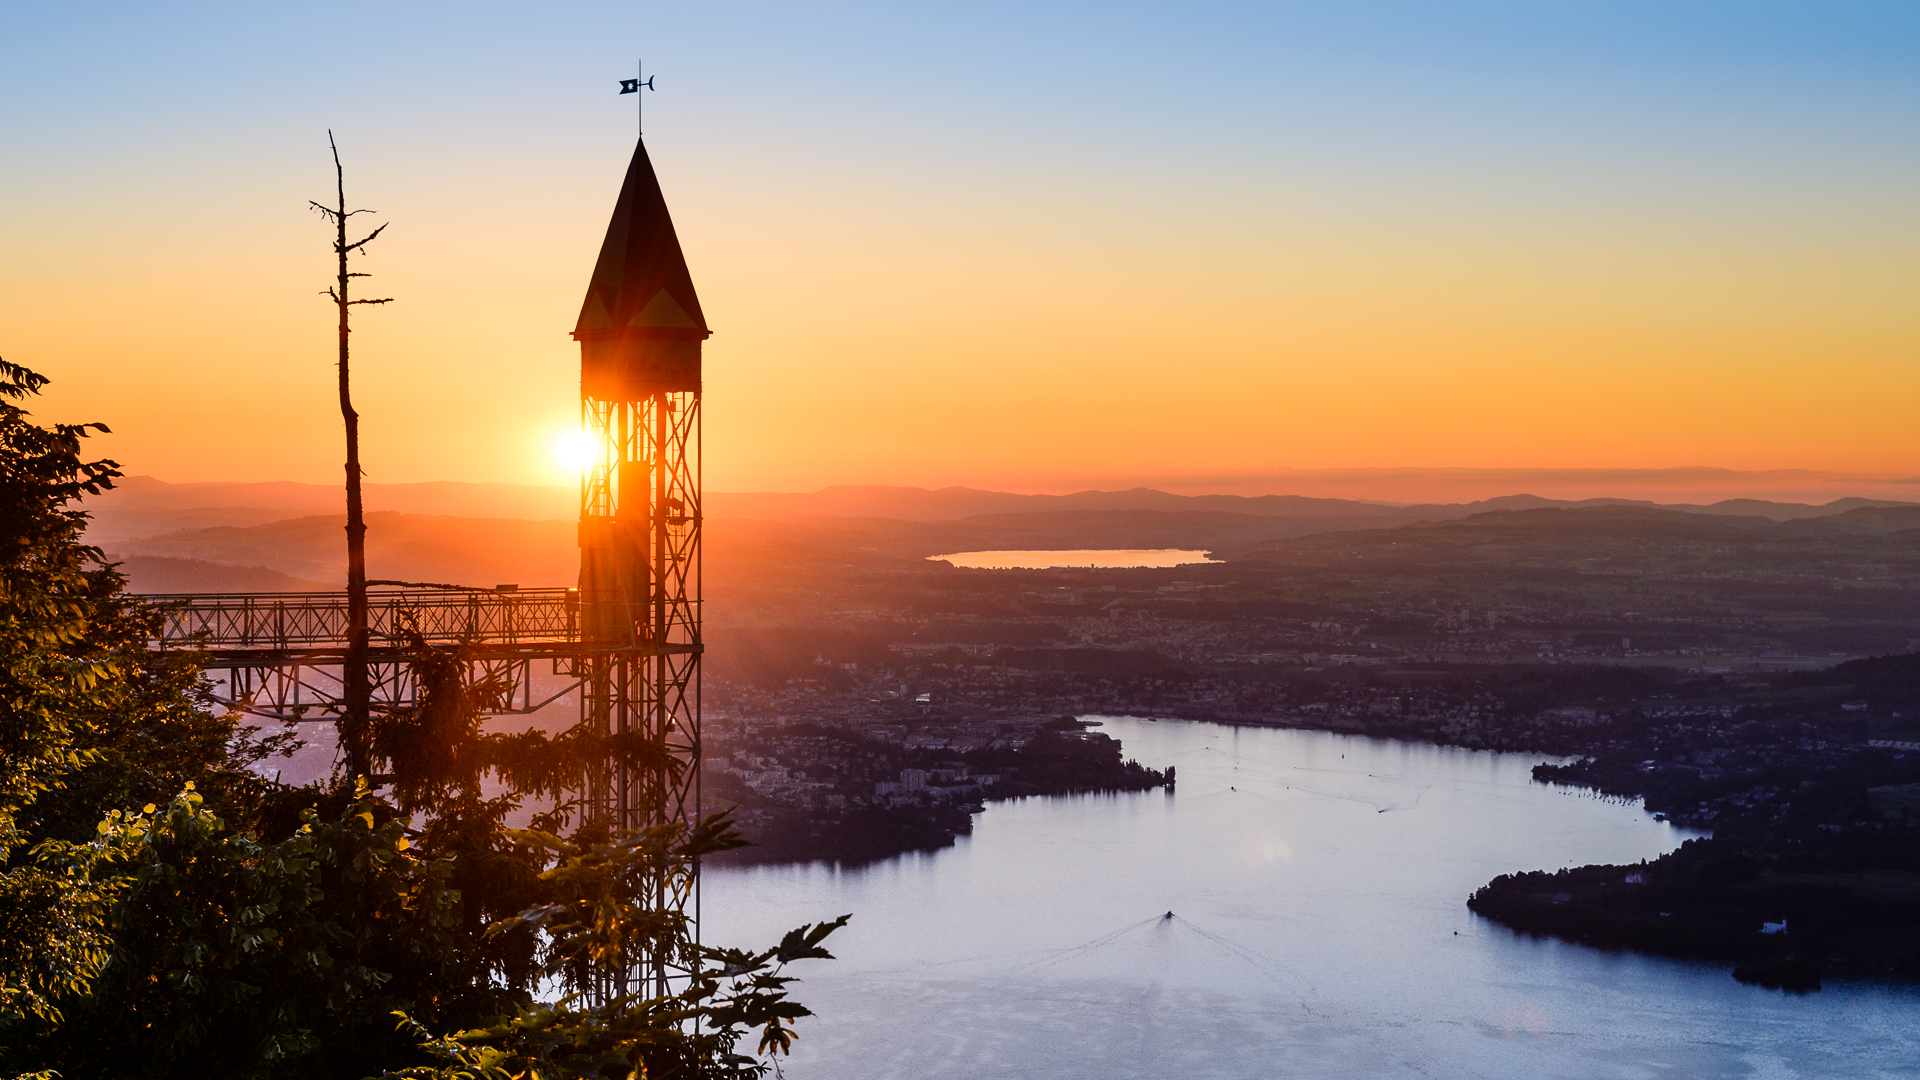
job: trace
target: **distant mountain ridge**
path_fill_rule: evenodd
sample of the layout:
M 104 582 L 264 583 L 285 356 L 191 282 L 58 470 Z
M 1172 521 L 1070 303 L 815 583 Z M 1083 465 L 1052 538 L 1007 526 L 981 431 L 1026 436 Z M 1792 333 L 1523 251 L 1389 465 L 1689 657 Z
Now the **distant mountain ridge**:
M 708 493 L 709 516 L 789 521 L 820 516 L 885 518 L 913 521 L 953 521 L 989 515 L 1075 511 L 1152 510 L 1167 512 L 1221 512 L 1263 517 L 1334 518 L 1388 522 L 1443 519 L 1496 510 L 1613 505 L 1654 507 L 1706 514 L 1763 516 L 1779 520 L 1830 515 L 1866 506 L 1897 506 L 1918 504 L 1848 497 L 1819 505 L 1735 498 L 1711 504 L 1660 504 L 1645 500 L 1610 499 L 1558 500 L 1520 494 L 1463 503 L 1402 504 L 1292 495 L 1177 495 L 1146 487 L 1119 491 L 1087 491 L 1063 495 L 1029 495 L 956 487 L 937 489 L 877 486 L 836 486 L 809 493 Z
M 576 528 L 573 522 L 467 518 L 378 511 L 367 514 L 369 575 L 379 578 L 441 581 L 487 587 L 502 583 L 570 586 L 577 576 Z M 109 555 L 127 560 L 136 592 L 178 591 L 149 584 L 175 569 L 141 560 L 184 560 L 232 567 L 238 570 L 262 570 L 309 582 L 332 582 L 331 589 L 345 586 L 344 515 L 317 515 L 246 526 L 221 526 L 184 530 L 106 545 Z M 246 586 L 237 584 L 214 591 L 245 591 Z
M 1694 513 L 1761 516 L 1777 520 L 1831 515 L 1866 506 L 1917 505 L 1847 497 L 1822 505 L 1735 499 L 1709 504 L 1664 504 L 1622 499 L 1553 500 L 1522 494 L 1464 503 L 1396 504 L 1292 495 L 1176 495 L 1150 488 L 1051 495 L 1031 495 L 955 487 L 937 489 L 879 486 L 835 486 L 808 493 L 706 493 L 706 517 L 794 522 L 821 517 L 875 518 L 915 522 L 958 521 L 979 516 L 1080 511 L 1208 512 L 1291 519 L 1320 528 L 1380 526 L 1457 518 L 1492 510 L 1609 505 L 1659 506 Z M 193 528 L 260 525 L 279 520 L 341 512 L 342 495 L 337 487 L 289 482 L 172 484 L 146 475 L 125 478 L 111 491 L 87 502 L 95 520 L 89 535 L 99 544 Z M 570 522 L 578 516 L 578 491 L 575 487 L 440 482 L 416 484 L 365 484 L 367 510 L 436 516 Z
M 1762 517 L 1691 513 L 1662 507 L 1602 505 L 1578 507 L 1548 507 L 1478 514 L 1462 519 L 1418 523 L 1387 530 L 1372 529 L 1322 533 L 1249 545 L 1216 553 L 1226 560 L 1302 566 L 1375 554 L 1398 561 L 1441 565 L 1548 563 L 1571 567 L 1605 552 L 1607 558 L 1639 558 L 1657 551 L 1687 550 L 1701 558 L 1753 559 L 1756 551 L 1769 550 L 1787 565 L 1825 547 L 1829 554 L 1844 548 L 1854 557 L 1866 550 L 1908 552 L 1920 548 L 1920 506 L 1866 506 L 1831 515 L 1780 521 Z
M 128 579 L 134 592 L 149 594 L 257 593 L 331 591 L 343 587 L 338 584 L 296 577 L 261 566 L 241 566 L 198 559 L 135 555 L 120 559 L 120 570 Z
M 171 483 L 148 476 L 123 477 L 110 492 L 87 500 L 84 508 L 94 516 L 88 535 L 93 543 L 110 545 L 127 538 L 151 536 L 183 529 L 228 526 L 244 527 L 309 516 L 344 513 L 344 495 L 338 486 L 288 482 L 242 483 Z M 574 487 L 437 482 L 414 484 L 363 484 L 363 496 L 367 510 L 446 516 L 532 520 L 574 520 L 578 513 L 578 491 Z

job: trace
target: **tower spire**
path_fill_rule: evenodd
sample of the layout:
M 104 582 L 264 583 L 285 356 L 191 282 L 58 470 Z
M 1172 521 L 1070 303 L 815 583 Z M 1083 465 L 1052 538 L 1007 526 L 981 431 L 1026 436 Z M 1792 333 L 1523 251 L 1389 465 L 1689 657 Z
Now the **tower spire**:
M 583 391 L 602 400 L 623 400 L 644 396 L 646 388 L 674 390 L 699 389 L 699 342 L 711 336 L 669 212 L 644 143 L 637 142 L 572 336 L 582 343 Z

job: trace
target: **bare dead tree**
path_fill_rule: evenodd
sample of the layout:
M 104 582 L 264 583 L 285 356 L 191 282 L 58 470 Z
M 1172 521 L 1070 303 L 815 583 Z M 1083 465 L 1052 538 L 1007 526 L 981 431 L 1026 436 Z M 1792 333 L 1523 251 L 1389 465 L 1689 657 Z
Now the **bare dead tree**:
M 391 303 L 392 298 L 351 300 L 349 292 L 350 279 L 370 275 L 349 272 L 349 254 L 360 252 L 386 228 L 384 223 L 353 244 L 347 241 L 348 218 L 374 210 L 347 210 L 344 194 L 344 174 L 334 137 L 329 129 L 329 141 L 336 167 L 337 206 L 309 202 L 336 228 L 337 284 L 325 291 L 338 308 L 338 395 L 345 428 L 349 633 L 343 673 L 343 704 L 339 726 L 340 742 L 344 752 L 348 784 L 371 773 L 371 689 L 368 662 L 369 635 L 365 535 L 358 440 L 358 417 L 350 397 L 350 308 L 354 305 Z

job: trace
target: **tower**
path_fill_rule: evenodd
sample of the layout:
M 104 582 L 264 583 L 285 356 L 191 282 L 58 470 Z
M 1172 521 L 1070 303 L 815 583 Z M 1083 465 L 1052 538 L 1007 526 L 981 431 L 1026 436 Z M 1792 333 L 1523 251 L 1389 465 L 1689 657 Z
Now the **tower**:
M 582 707 L 585 719 L 597 733 L 650 744 L 631 759 L 659 764 L 637 768 L 610 763 L 587 781 L 587 815 L 618 831 L 697 817 L 701 654 L 701 492 L 700 459 L 701 344 L 710 334 L 646 147 L 638 143 L 625 177 L 573 334 L 581 349 L 581 416 L 597 452 L 583 477 L 579 525 Z M 660 896 L 662 905 L 683 906 L 687 897 Z

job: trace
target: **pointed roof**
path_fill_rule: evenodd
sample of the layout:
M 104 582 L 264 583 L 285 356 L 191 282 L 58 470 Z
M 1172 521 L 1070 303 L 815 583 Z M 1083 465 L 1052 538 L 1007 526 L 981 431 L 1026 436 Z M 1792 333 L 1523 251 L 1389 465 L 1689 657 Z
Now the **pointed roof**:
M 662 193 L 643 143 L 637 144 L 588 288 L 574 335 L 637 329 L 645 336 L 706 338 L 709 332 Z

